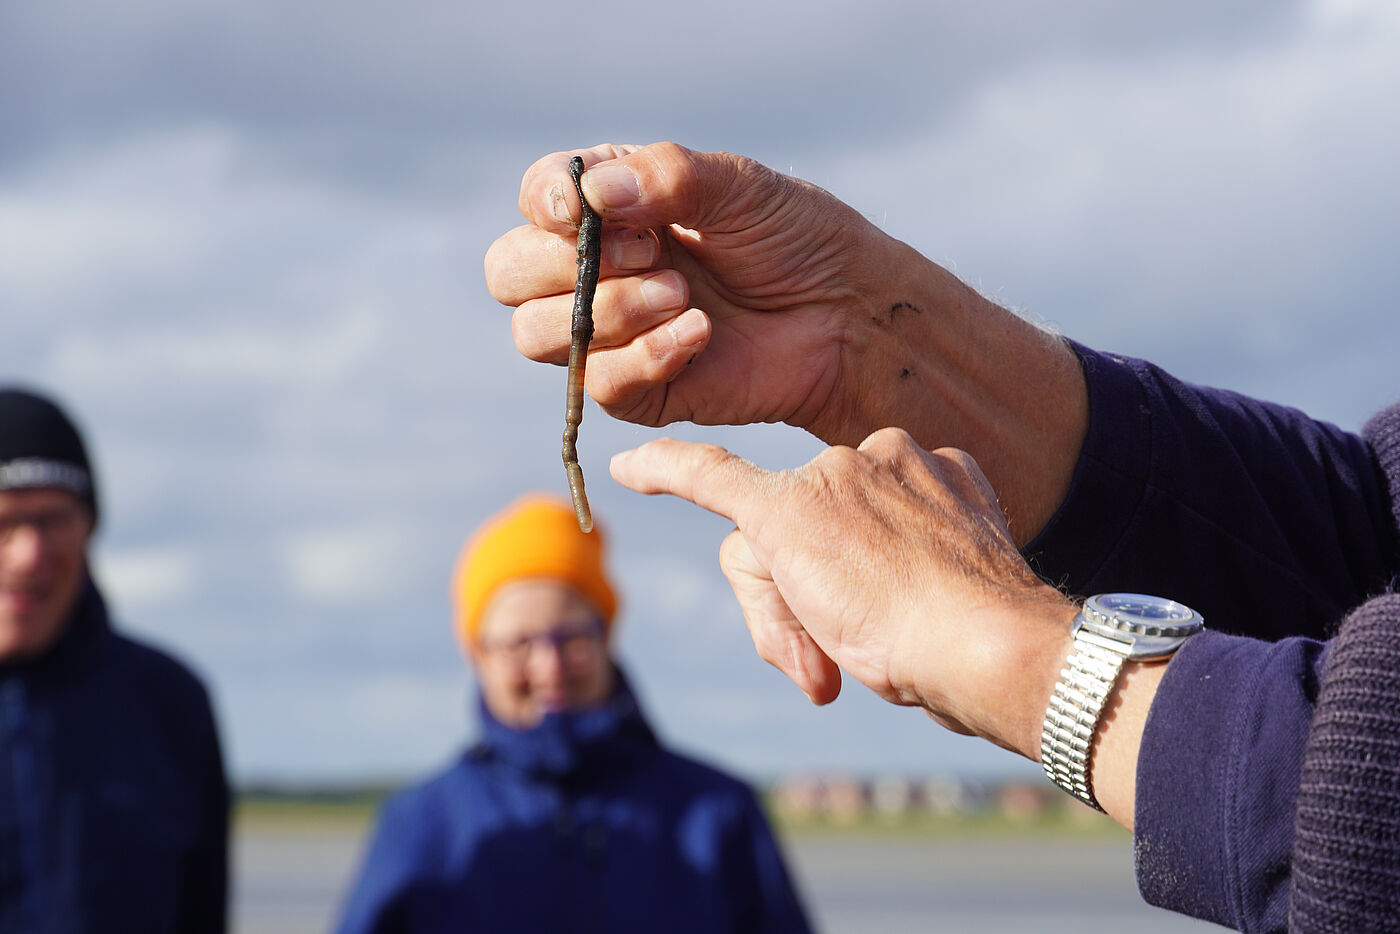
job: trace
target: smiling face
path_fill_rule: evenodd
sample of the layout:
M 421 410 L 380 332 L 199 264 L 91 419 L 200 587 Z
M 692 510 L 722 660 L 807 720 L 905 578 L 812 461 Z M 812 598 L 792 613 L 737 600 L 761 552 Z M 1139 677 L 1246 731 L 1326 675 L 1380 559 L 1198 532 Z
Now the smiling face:
M 59 637 L 78 598 L 83 585 L 87 543 L 93 523 L 85 506 L 72 493 L 44 488 L 0 490 L 0 662 L 34 657 L 46 651 Z
M 615 683 L 606 630 L 593 606 L 571 586 L 550 579 L 523 579 L 501 585 L 491 597 L 482 614 L 478 638 L 470 651 L 486 706 L 499 721 L 514 728 L 537 726 L 547 712 L 583 709 L 599 705 L 611 695 Z

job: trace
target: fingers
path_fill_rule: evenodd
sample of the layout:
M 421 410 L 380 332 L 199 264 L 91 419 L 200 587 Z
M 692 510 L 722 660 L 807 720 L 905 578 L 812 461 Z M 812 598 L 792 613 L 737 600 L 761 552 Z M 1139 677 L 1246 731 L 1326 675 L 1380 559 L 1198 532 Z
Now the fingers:
M 556 233 L 578 227 L 581 215 L 577 194 L 568 172 L 568 164 L 574 155 L 582 157 L 585 164 L 585 174 L 597 164 L 618 158 L 642 148 L 636 145 L 601 144 L 592 148 L 552 153 L 536 161 L 523 175 L 519 196 L 519 207 L 522 214 L 529 222 Z M 597 212 L 602 205 L 590 196 L 590 204 Z
M 679 316 L 688 308 L 689 291 L 685 278 L 673 270 L 662 270 L 640 276 L 602 280 L 598 284 L 594 300 L 592 351 L 624 345 L 645 336 L 647 332 L 666 324 Z M 560 363 L 568 358 L 573 297 L 571 292 L 531 300 L 521 304 L 512 315 L 513 334 L 517 348 L 527 358 L 540 362 Z
M 495 298 L 504 305 L 517 306 L 538 297 L 572 292 L 577 276 L 577 230 L 561 234 L 526 225 L 513 229 L 496 240 L 487 251 L 484 266 L 487 287 Z M 663 249 L 657 236 L 652 230 L 628 228 L 605 228 L 602 236 L 600 276 L 606 279 L 650 270 L 660 264 Z
M 725 216 L 744 213 L 757 202 L 786 192 L 790 186 L 782 176 L 745 157 L 724 153 L 703 153 L 664 141 L 646 146 L 602 145 L 586 150 L 552 154 L 536 162 L 523 177 L 520 195 L 520 210 L 527 220 L 547 230 L 558 232 L 577 227 L 581 213 L 566 166 L 573 155 L 580 155 L 586 163 L 581 185 L 590 205 L 609 223 L 651 227 L 674 225 L 695 229 L 723 229 Z
M 677 407 L 667 404 L 677 398 L 671 391 L 671 384 L 697 359 L 708 344 L 712 335 L 711 320 L 699 309 L 689 309 L 681 315 L 641 335 L 622 347 L 590 352 L 586 381 L 587 392 L 609 415 L 626 421 L 659 427 L 677 419 Z
M 645 396 L 665 397 L 665 384 L 681 373 L 708 344 L 713 329 L 707 314 L 689 307 L 691 297 L 687 277 L 677 269 L 653 268 L 661 251 L 654 233 L 626 229 L 605 231 L 603 275 L 594 297 L 594 329 L 586 387 L 595 400 L 616 416 L 654 424 L 660 412 Z M 527 226 L 518 228 L 499 239 L 488 252 L 485 265 L 488 287 L 499 301 L 516 306 L 511 326 L 516 345 L 521 354 L 538 362 L 561 364 L 568 359 L 576 257 L 572 239 Z M 646 270 L 629 276 L 624 273 L 638 268 Z
M 615 455 L 609 467 L 615 480 L 634 491 L 649 494 L 665 493 L 677 496 L 725 517 L 742 527 L 755 506 L 772 502 L 775 475 L 715 445 L 660 439 Z
M 841 686 L 840 670 L 810 636 L 784 601 L 769 572 L 755 557 L 742 533 L 736 529 L 721 543 L 720 564 L 742 608 L 755 647 L 760 657 L 787 675 L 815 704 L 827 704 L 838 696 Z

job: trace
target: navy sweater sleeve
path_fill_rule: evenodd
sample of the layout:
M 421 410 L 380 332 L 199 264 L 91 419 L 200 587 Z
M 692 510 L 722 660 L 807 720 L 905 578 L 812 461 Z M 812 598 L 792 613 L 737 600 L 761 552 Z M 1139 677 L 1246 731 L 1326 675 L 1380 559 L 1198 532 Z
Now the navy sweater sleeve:
M 1284 931 L 1295 862 L 1295 817 L 1312 723 L 1331 644 L 1322 642 L 1346 612 L 1389 585 L 1397 570 L 1397 505 L 1372 445 L 1295 411 L 1180 382 L 1147 363 L 1079 349 L 1090 394 L 1090 427 L 1067 501 L 1027 552 L 1048 577 L 1072 591 L 1137 590 L 1178 598 L 1202 611 L 1214 630 L 1192 640 L 1172 660 L 1161 682 L 1146 725 L 1138 760 L 1135 835 L 1138 881 L 1144 897 L 1153 904 L 1248 931 Z
M 1154 699 L 1139 755 L 1135 830 L 1139 884 L 1147 901 L 1247 931 L 1380 931 L 1372 922 L 1395 909 L 1395 881 L 1400 878 L 1400 744 L 1396 741 L 1400 692 L 1400 597 L 1382 593 L 1352 612 L 1335 639 L 1325 644 L 1299 637 L 1274 643 L 1210 633 L 1191 641 L 1172 661 Z M 1400 406 L 1374 418 L 1364 434 L 1378 464 L 1393 534 L 1376 536 L 1373 546 L 1392 549 L 1400 514 Z
M 1327 647 L 1314 639 L 1292 638 L 1275 643 L 1207 631 L 1186 644 L 1168 666 L 1149 714 L 1138 757 L 1134 837 L 1138 885 L 1148 903 L 1248 932 L 1282 931 L 1286 921 L 1295 811 L 1302 756 Z
M 1088 383 L 1091 423 L 1066 501 L 1025 553 L 1046 579 L 1077 595 L 1126 589 L 1172 597 L 1199 610 L 1212 629 L 1273 640 L 1298 634 L 1322 639 L 1347 611 L 1384 587 L 1395 570 L 1396 533 L 1385 488 L 1372 452 L 1361 439 L 1292 409 L 1178 381 L 1149 363 L 1077 347 Z

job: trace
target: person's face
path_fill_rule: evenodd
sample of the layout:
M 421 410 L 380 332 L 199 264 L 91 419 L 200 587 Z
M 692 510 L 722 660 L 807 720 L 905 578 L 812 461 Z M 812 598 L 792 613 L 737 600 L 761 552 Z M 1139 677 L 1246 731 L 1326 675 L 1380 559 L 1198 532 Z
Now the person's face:
M 613 690 L 613 673 L 605 631 L 596 610 L 582 595 L 566 584 L 546 579 L 525 579 L 505 584 L 494 593 L 483 612 L 477 644 L 471 648 L 479 683 L 486 705 L 500 722 L 519 729 L 536 726 L 548 712 L 582 709 L 598 705 L 607 699 Z
M 58 638 L 79 595 L 84 575 L 86 545 L 91 531 L 91 518 L 85 506 L 72 494 L 53 489 L 0 490 L 0 661 L 33 657 L 42 653 Z

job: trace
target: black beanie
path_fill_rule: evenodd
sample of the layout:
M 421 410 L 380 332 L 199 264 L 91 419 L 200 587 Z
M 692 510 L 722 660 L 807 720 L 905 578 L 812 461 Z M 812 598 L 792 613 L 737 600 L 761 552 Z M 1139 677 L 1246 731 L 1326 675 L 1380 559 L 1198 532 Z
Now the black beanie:
M 76 427 L 60 408 L 50 400 L 21 389 L 0 388 L 0 490 L 41 487 L 57 488 L 71 492 L 88 506 L 95 526 L 98 516 L 95 485 L 86 451 Z

